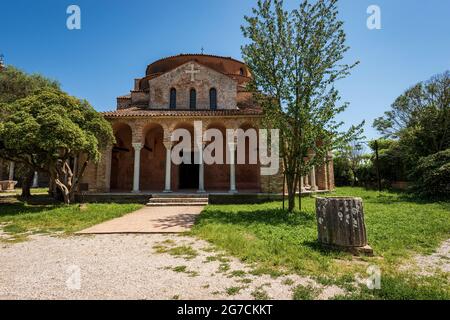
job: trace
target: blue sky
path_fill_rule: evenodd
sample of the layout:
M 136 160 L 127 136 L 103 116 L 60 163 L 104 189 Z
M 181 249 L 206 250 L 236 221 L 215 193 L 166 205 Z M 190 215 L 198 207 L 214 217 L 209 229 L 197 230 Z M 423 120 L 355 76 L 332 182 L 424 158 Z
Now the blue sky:
M 4 54 L 7 64 L 12 64 L 28 72 L 39 72 L 60 82 L 64 90 L 75 96 L 85 98 L 99 111 L 114 110 L 116 96 L 128 93 L 133 84 L 133 79 L 144 75 L 146 65 L 159 58 L 180 53 L 198 53 L 203 46 L 206 53 L 241 58 L 240 47 L 245 41 L 240 30 L 244 15 L 249 14 L 256 1 L 244 0 L 137 1 L 101 0 L 43 0 L 37 1 L 3 0 L 0 5 L 0 52 Z M 366 120 L 366 136 L 370 138 L 376 137 L 377 133 L 371 126 L 373 119 L 383 114 L 397 96 L 410 86 L 450 68 L 450 0 L 341 0 L 339 6 L 351 48 L 346 57 L 347 62 L 359 60 L 360 64 L 347 79 L 340 81 L 338 85 L 344 101 L 350 102 L 350 107 L 338 117 L 348 125 Z M 66 9 L 71 3 L 81 7 L 81 30 L 67 30 L 66 25 Z M 382 30 L 370 30 L 366 27 L 367 7 L 375 3 L 381 8 Z M 300 1 L 288 0 L 285 5 L 292 7 L 298 5 Z

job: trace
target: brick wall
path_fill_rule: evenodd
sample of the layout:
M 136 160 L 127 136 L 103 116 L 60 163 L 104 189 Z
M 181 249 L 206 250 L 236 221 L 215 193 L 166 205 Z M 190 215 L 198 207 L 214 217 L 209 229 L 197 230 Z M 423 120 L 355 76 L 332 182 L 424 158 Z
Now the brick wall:
M 197 109 L 210 109 L 210 100 L 209 93 L 211 88 L 217 89 L 217 109 L 235 109 L 237 97 L 237 82 L 225 75 L 194 62 L 183 65 L 169 72 L 150 80 L 150 96 L 149 107 L 153 109 L 168 109 L 170 100 L 170 89 L 174 87 L 177 91 L 177 109 L 189 109 L 189 105 L 190 89 L 195 88 L 197 97 Z M 195 75 L 195 81 L 191 81 L 191 75 L 185 72 L 191 70 L 193 64 L 195 70 L 200 70 Z

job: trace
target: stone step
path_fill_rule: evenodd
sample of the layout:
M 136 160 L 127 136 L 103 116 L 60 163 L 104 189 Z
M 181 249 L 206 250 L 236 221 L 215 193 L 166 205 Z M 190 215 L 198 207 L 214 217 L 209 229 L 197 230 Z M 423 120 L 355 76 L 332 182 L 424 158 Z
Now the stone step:
M 209 203 L 207 202 L 165 202 L 150 202 L 145 205 L 147 206 L 153 207 L 164 206 L 205 206 Z
M 169 198 L 163 197 L 161 198 L 157 197 L 155 198 L 150 198 L 149 202 L 154 203 L 161 203 L 166 202 L 170 203 L 179 202 L 187 203 L 198 202 L 208 202 L 208 198 L 204 197 L 200 198 Z
M 153 194 L 152 193 L 151 198 L 208 198 L 208 195 L 204 193 L 158 193 L 157 194 Z

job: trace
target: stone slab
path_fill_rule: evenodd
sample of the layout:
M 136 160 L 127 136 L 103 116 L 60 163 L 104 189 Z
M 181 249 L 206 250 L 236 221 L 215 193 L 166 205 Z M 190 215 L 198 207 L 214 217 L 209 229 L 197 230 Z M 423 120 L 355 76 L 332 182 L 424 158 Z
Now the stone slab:
M 189 231 L 195 222 L 195 220 L 205 206 L 169 206 L 167 207 L 145 207 L 136 211 L 121 217 L 104 222 L 78 232 L 75 234 L 106 234 L 129 233 L 180 233 Z

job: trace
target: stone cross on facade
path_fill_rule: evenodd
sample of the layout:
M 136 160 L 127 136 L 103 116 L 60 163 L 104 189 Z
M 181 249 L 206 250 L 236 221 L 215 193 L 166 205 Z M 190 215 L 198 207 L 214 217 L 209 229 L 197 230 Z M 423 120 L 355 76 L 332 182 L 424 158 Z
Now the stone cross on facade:
M 196 70 L 194 64 L 192 64 L 190 65 L 191 69 L 189 70 L 187 70 L 184 72 L 191 75 L 191 82 L 194 82 L 195 80 L 195 74 L 199 73 L 200 71 L 201 70 Z

